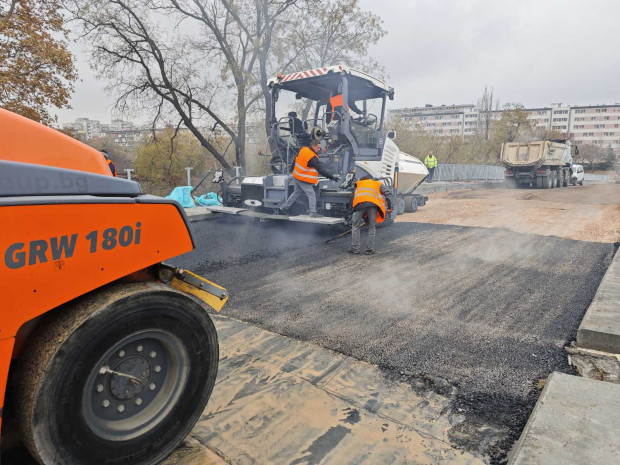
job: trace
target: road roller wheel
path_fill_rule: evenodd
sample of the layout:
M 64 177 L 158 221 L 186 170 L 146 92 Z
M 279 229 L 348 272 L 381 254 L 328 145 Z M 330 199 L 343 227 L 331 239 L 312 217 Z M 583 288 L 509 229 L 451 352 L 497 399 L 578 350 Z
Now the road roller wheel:
M 42 464 L 68 463 L 73 464 L 153 464 L 159 462 L 180 444 L 202 414 L 213 388 L 217 373 L 219 350 L 216 330 L 202 303 L 163 284 L 153 282 L 113 286 L 90 294 L 53 311 L 29 338 L 18 367 L 16 391 L 21 394 L 16 403 L 16 417 L 25 443 L 31 454 Z

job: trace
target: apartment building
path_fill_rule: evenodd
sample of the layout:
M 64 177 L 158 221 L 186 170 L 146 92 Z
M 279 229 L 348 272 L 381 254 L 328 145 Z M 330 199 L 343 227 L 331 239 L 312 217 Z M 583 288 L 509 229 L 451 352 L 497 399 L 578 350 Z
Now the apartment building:
M 88 118 L 77 118 L 74 122 L 62 124 L 63 129 L 70 129 L 78 137 L 84 140 L 88 140 L 94 137 L 98 137 L 111 136 L 117 144 L 128 147 L 136 144 L 139 141 L 141 134 L 146 131 L 135 127 L 134 123 L 121 120 L 112 120 L 110 124 L 101 123 L 99 120 L 91 120 Z
M 547 107 L 525 109 L 535 128 L 541 133 L 553 130 L 561 132 L 572 138 L 577 145 L 586 144 L 600 145 L 604 148 L 611 146 L 616 153 L 620 154 L 620 104 L 607 105 L 577 106 L 563 105 L 558 103 Z M 449 105 L 416 107 L 388 110 L 388 118 L 399 117 L 429 132 L 443 136 L 450 136 L 459 135 L 464 137 L 478 133 L 483 120 L 475 105 Z M 491 120 L 500 120 L 502 110 L 491 112 L 490 116 Z

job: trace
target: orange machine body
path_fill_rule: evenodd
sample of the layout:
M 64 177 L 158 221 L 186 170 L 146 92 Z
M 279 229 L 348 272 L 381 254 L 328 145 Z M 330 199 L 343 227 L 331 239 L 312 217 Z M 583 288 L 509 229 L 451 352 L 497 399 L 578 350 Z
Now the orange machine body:
M 104 158 L 99 152 L 61 133 L 0 109 L 0 296 L 0 421 L 10 363 L 21 341 L 15 339 L 25 324 L 69 301 L 109 283 L 137 272 L 164 260 L 192 250 L 193 242 L 183 211 L 176 202 L 152 196 L 143 195 L 137 183 L 112 177 Z M 49 174 L 49 180 L 41 179 Z
M 111 176 L 111 172 L 101 152 L 55 130 L 8 111 L 0 108 L 0 159 L 4 160 L 35 164 L 82 171 Z

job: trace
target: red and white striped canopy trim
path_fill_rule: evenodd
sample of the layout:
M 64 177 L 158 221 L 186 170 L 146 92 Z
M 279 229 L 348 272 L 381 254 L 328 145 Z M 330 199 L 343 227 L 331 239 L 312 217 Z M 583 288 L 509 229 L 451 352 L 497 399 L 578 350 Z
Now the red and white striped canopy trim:
M 323 68 L 318 68 L 310 70 L 298 72 L 286 75 L 282 77 L 281 82 L 285 82 L 293 80 L 314 77 L 326 74 L 329 68 L 325 67 Z

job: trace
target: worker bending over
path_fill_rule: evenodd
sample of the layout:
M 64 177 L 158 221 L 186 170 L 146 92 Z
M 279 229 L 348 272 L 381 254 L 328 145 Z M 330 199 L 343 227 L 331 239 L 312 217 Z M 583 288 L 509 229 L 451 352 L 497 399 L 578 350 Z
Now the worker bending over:
M 361 243 L 360 230 L 363 221 L 366 217 L 368 224 L 368 241 L 365 254 L 370 255 L 375 253 L 375 242 L 376 224 L 383 222 L 386 216 L 386 202 L 385 197 L 390 191 L 379 181 L 374 180 L 368 176 L 364 176 L 356 184 L 356 188 L 353 199 L 352 234 L 352 246 L 349 253 L 360 254 Z
M 295 164 L 293 172 L 294 182 L 294 191 L 288 199 L 280 209 L 284 213 L 288 215 L 290 212 L 290 208 L 300 195 L 304 193 L 308 199 L 309 208 L 308 212 L 311 217 L 315 217 L 319 216 L 316 211 L 316 194 L 313 187 L 318 184 L 319 174 L 338 182 L 340 175 L 330 173 L 321 161 L 317 155 L 321 147 L 319 140 L 313 139 L 310 144 L 310 148 L 305 146 L 301 148 L 295 160 Z

